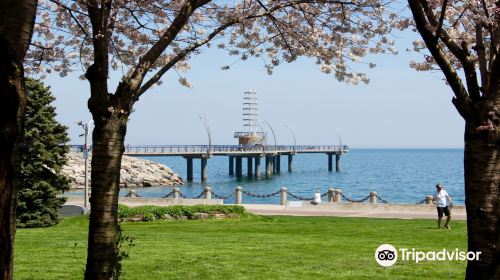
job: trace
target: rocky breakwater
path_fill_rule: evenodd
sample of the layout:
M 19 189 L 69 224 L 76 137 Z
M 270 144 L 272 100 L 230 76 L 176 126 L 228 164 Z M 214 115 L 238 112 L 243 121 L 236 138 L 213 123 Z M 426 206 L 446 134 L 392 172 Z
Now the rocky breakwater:
M 122 161 L 120 180 L 120 187 L 128 188 L 145 187 L 168 185 L 178 185 L 183 184 L 182 178 L 168 167 L 164 165 L 151 161 L 135 157 L 123 156 Z M 62 171 L 70 181 L 71 189 L 79 189 L 84 188 L 84 160 L 81 153 L 68 153 L 67 158 L 67 162 Z M 90 159 L 89 157 L 89 181 L 90 179 Z

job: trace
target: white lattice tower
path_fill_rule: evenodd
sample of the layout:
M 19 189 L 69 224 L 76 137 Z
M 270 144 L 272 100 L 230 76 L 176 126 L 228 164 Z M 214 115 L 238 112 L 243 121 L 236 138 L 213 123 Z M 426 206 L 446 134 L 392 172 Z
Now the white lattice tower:
M 258 101 L 256 91 L 252 90 L 244 91 L 243 104 L 243 121 L 244 131 L 250 134 L 257 132 L 258 126 Z

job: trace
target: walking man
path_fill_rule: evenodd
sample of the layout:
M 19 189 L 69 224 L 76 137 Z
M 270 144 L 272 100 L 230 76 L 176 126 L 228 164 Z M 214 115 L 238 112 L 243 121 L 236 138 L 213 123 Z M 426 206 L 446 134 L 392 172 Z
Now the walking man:
M 444 226 L 445 228 L 450 229 L 449 222 L 451 218 L 451 214 L 450 209 L 451 198 L 447 192 L 448 191 L 444 190 L 440 184 L 436 184 L 436 192 L 433 197 L 433 202 L 436 203 L 438 215 L 438 228 L 441 228 L 441 223 L 443 216 L 443 214 L 446 215 L 446 222 Z

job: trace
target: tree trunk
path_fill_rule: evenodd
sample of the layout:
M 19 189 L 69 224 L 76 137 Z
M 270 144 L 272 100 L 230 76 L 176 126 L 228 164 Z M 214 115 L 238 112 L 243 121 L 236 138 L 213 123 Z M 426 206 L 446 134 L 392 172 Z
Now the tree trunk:
M 27 99 L 23 77 L 23 69 L 22 64 L 18 64 L 9 57 L 9 51 L 4 48 L 5 45 L 0 43 L 0 111 L 2 115 L 0 119 L 0 253 L 0 279 L 12 279 L 13 271 L 13 245 L 15 234 L 15 197 L 16 193 L 15 182 L 18 171 L 18 151 L 19 145 L 22 139 L 23 131 L 24 112 Z
M 115 270 L 117 263 L 117 229 L 118 225 L 117 214 L 121 161 L 124 148 L 124 139 L 126 132 L 126 116 L 121 116 L 112 112 L 107 118 L 97 118 L 94 115 L 95 127 L 93 131 L 91 186 L 92 193 L 90 199 L 91 210 L 88 241 L 88 251 L 85 275 L 85 279 L 89 280 L 110 279 L 115 279 Z
M 468 251 L 481 252 L 479 261 L 469 261 L 466 273 L 466 279 L 500 279 L 500 250 L 499 227 L 500 207 L 499 203 L 500 173 L 500 141 L 499 132 L 500 100 L 482 100 L 475 103 L 476 111 L 470 119 L 466 120 L 464 162 L 466 207 L 467 213 L 468 239 Z
M 31 40 L 37 5 L 37 0 L 1 0 L 0 5 L 0 133 L 0 279 L 12 279 L 13 273 L 13 248 L 15 233 L 15 225 L 16 177 L 18 173 L 18 150 L 23 137 L 24 114 L 27 98 L 24 80 L 23 60 Z

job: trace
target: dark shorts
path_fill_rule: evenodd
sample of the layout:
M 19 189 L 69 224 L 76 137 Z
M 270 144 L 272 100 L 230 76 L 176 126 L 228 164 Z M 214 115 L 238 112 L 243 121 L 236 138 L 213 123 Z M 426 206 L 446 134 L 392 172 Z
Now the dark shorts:
M 447 216 L 451 216 L 451 214 L 450 210 L 448 206 L 444 207 L 437 207 L 438 217 L 443 217 L 443 213 Z

